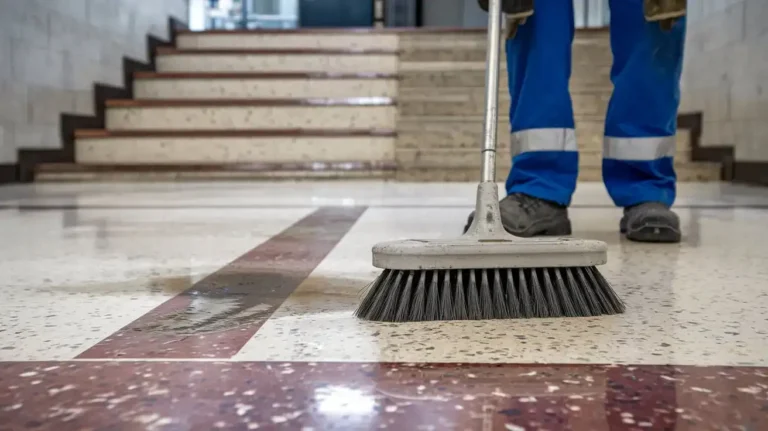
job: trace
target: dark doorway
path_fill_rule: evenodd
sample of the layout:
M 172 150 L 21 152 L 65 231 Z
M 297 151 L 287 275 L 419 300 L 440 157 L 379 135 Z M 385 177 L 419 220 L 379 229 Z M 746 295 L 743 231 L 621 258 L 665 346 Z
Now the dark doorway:
M 372 27 L 374 15 L 373 6 L 373 0 L 300 0 L 299 7 L 299 23 L 301 28 L 314 27 Z

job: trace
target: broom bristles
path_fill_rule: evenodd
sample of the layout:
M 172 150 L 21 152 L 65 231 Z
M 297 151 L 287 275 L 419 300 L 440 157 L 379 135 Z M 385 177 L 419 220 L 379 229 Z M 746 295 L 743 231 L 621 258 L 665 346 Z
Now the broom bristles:
M 371 283 L 355 313 L 359 318 L 374 321 L 397 322 L 445 320 L 474 320 L 558 317 L 582 317 L 617 314 L 625 312 L 626 307 L 596 267 L 573 267 L 568 268 L 429 270 L 408 271 L 400 270 L 385 270 Z

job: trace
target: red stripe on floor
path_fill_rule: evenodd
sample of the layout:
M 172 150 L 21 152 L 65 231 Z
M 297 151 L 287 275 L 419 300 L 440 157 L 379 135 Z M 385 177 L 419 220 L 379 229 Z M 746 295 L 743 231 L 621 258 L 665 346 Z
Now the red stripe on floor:
M 0 363 L 0 429 L 71 430 L 185 430 L 316 429 L 368 430 L 373 429 L 409 430 L 428 429 L 451 430 L 577 430 L 582 431 L 700 430 L 768 430 L 768 369 L 756 367 L 712 367 L 636 365 L 390 364 L 367 363 L 171 362 L 96 362 Z
M 292 292 L 301 284 L 346 234 L 366 209 L 357 208 L 321 208 L 224 267 L 200 281 L 184 292 L 164 303 L 81 354 L 77 358 L 229 358 L 236 354 Z

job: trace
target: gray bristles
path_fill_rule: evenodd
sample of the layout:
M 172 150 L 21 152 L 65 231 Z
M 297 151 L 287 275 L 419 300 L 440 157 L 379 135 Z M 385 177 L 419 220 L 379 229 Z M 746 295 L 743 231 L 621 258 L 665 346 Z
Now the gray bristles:
M 572 316 L 568 314 L 564 314 L 560 306 L 560 302 L 555 291 L 555 287 L 548 270 L 545 269 L 540 272 L 542 272 L 545 290 L 545 294 L 547 302 L 548 308 L 548 314 L 555 316 Z M 569 300 L 566 297 L 565 300 Z
M 431 279 L 427 293 L 427 297 L 425 315 L 425 320 L 439 320 L 439 308 L 438 277 L 439 271 L 431 271 Z
M 534 307 L 532 302 L 530 293 L 526 279 L 524 270 L 520 270 L 516 271 L 512 270 L 513 272 L 517 272 L 518 276 L 519 283 L 520 303 L 523 311 L 522 313 L 523 317 L 527 318 L 531 318 L 536 317 L 534 313 Z
M 467 311 L 465 290 L 463 282 L 463 278 L 459 270 L 455 280 L 456 287 L 454 295 L 454 314 L 451 318 L 445 320 L 467 320 L 469 317 Z
M 443 280 L 443 284 L 440 295 L 441 296 L 440 303 L 440 313 L 439 320 L 446 320 L 450 319 L 453 314 L 453 307 L 451 287 L 450 278 L 450 272 L 446 271 Z
M 539 279 L 535 270 L 527 270 L 530 279 L 531 295 L 533 298 L 534 313 L 535 317 L 545 318 L 550 317 L 548 304 L 545 298 L 544 293 L 540 284 Z
M 467 284 L 466 294 L 467 302 L 467 312 L 469 320 L 482 320 L 483 317 L 481 309 L 477 281 L 476 283 L 475 271 L 469 269 L 469 280 Z M 459 276 L 462 276 L 463 271 L 459 271 Z
M 406 279 L 406 284 L 400 297 L 400 301 L 398 305 L 397 312 L 395 317 L 395 321 L 404 321 L 408 320 L 408 315 L 412 298 L 411 294 L 412 290 L 412 285 L 411 281 L 414 273 L 410 273 L 407 280 Z
M 582 317 L 617 314 L 625 312 L 625 306 L 596 267 L 575 267 L 571 268 L 528 268 L 402 271 L 398 270 L 385 270 L 369 287 L 355 315 L 365 320 L 395 322 L 445 320 L 474 320 L 546 317 Z
M 509 269 L 505 271 L 506 273 L 506 295 L 508 304 L 509 318 L 519 318 L 523 317 L 520 303 L 521 300 L 514 282 L 514 270 Z
M 493 316 L 499 316 L 495 318 L 509 318 L 509 314 L 507 310 L 507 300 L 504 295 L 504 286 L 502 283 L 500 271 L 497 269 L 493 271 L 494 280 L 493 278 L 493 297 L 492 301 L 493 311 Z
M 426 271 L 421 271 L 416 291 L 412 299 L 412 304 L 410 312 L 410 321 L 420 321 L 424 320 L 424 304 L 426 300 Z
M 480 294 L 481 306 L 481 313 L 482 319 L 493 319 L 494 315 L 493 299 L 491 297 L 491 292 L 487 274 L 487 271 L 481 271 L 480 279 L 481 278 Z

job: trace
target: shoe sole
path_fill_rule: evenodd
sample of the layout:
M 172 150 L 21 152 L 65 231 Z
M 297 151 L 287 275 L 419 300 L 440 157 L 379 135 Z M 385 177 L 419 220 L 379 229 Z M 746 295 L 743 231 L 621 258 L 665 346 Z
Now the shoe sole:
M 646 15 L 645 17 L 646 21 L 651 22 L 656 22 L 665 20 L 670 19 L 678 19 L 687 15 L 687 11 L 683 10 L 682 11 L 678 11 L 662 13 L 655 15 Z
M 515 232 L 510 230 L 505 227 L 505 230 L 509 233 L 515 236 L 529 238 L 527 237 L 548 236 L 568 236 L 572 234 L 572 228 L 570 220 L 554 223 L 553 223 L 539 227 L 540 226 L 533 226 L 527 230 Z M 473 219 L 470 219 L 465 226 L 464 233 L 466 233 L 470 226 Z
M 506 14 L 507 19 L 514 20 L 524 20 L 532 16 L 533 16 L 534 12 L 533 10 L 526 10 L 528 11 L 524 11 L 511 14 Z
M 679 243 L 681 240 L 681 231 L 667 225 L 652 223 L 646 223 L 640 227 L 627 231 L 626 234 L 627 239 L 638 242 L 661 243 Z
M 561 222 L 552 224 L 544 228 L 536 229 L 532 228 L 528 230 L 533 232 L 532 234 L 528 235 L 525 232 L 521 233 L 508 232 L 514 235 L 525 236 L 563 236 L 567 236 L 572 234 L 572 228 L 570 220 L 568 220 Z

